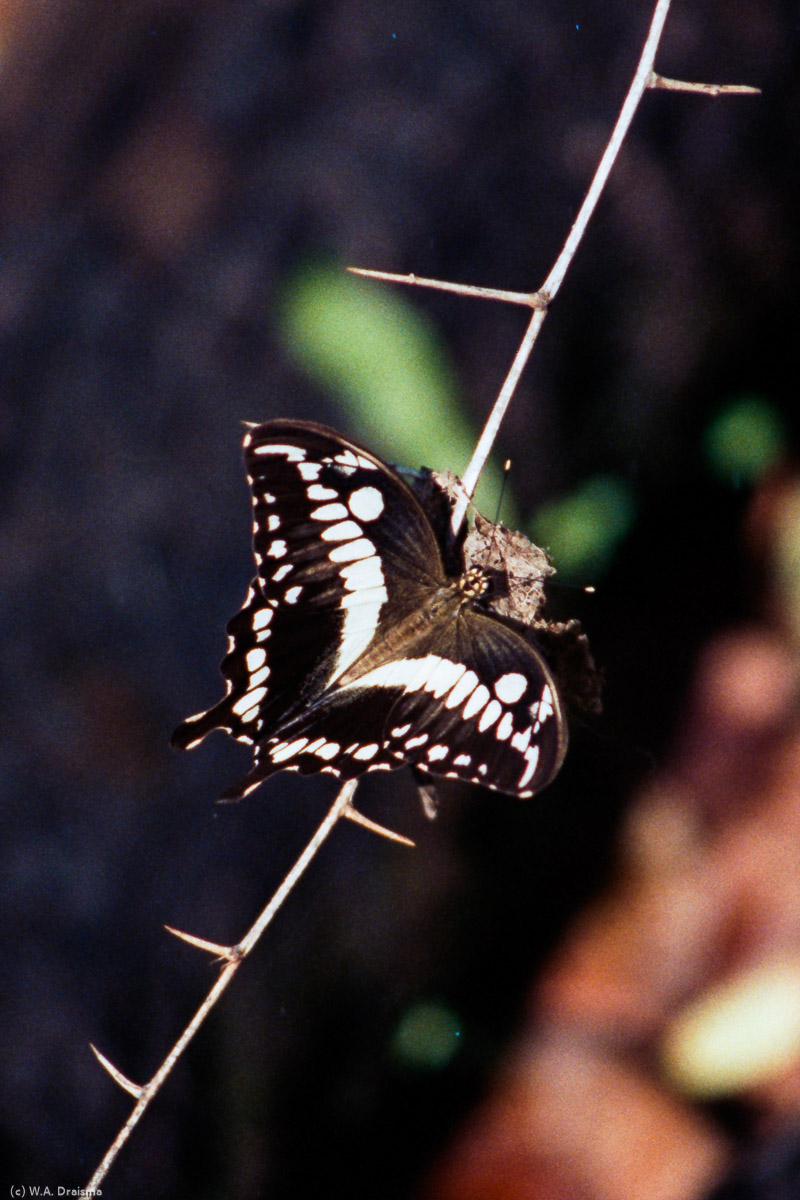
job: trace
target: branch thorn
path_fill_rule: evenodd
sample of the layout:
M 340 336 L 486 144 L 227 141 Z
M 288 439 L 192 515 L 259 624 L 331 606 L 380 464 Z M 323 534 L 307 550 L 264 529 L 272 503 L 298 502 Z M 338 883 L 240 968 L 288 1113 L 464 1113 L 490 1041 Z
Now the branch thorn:
M 346 268 L 349 273 L 386 282 L 392 282 L 424 287 L 486 299 L 492 299 L 520 305 L 535 309 L 547 307 L 547 298 L 539 292 L 525 293 L 451 282 L 422 277 L 412 274 L 405 275 L 371 269 L 350 266 Z
M 412 840 L 369 819 L 352 806 L 349 805 L 342 810 L 342 816 L 370 830 L 378 835 L 413 848 L 415 844 Z
M 735 94 L 743 94 L 752 95 L 761 94 L 761 89 L 747 85 L 721 84 L 711 84 L 692 82 L 672 79 L 661 75 L 653 71 L 648 79 L 647 87 L 653 89 L 700 93 L 712 96 Z
M 113 1063 L 100 1052 L 94 1044 L 90 1043 L 90 1047 L 99 1062 L 119 1086 L 131 1095 L 136 1099 L 140 1099 L 144 1091 L 143 1087 L 134 1083 L 118 1070 Z
M 165 924 L 164 928 L 179 939 L 222 960 L 231 961 L 239 957 L 236 947 L 222 945 L 176 929 Z

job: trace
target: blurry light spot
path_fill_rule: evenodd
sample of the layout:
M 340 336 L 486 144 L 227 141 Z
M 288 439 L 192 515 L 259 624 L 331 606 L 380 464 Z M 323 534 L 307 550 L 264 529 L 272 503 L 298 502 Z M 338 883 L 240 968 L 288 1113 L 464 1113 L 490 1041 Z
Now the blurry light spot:
M 693 1096 L 709 1098 L 737 1092 L 789 1071 L 800 1059 L 800 961 L 793 960 L 762 963 L 730 982 L 713 989 L 679 1015 L 668 1031 L 663 1048 L 663 1061 L 667 1073 L 681 1090 Z
M 394 1055 L 407 1065 L 437 1069 L 447 1065 L 459 1048 L 457 1040 L 460 1036 L 460 1022 L 454 1013 L 445 1006 L 435 1002 L 420 1002 L 407 1010 L 396 1029 L 392 1043 Z
M 735 486 L 753 483 L 775 465 L 785 452 L 785 435 L 782 421 L 773 407 L 757 397 L 745 397 L 733 403 L 710 424 L 704 438 L 705 454 L 713 471 Z
M 796 644 L 800 644 L 800 487 L 794 486 L 785 490 L 777 514 L 773 551 L 773 568 L 786 619 L 794 637 Z
M 579 576 L 588 572 L 597 573 L 607 568 L 620 542 L 629 532 L 635 519 L 636 501 L 631 486 L 623 479 L 608 474 L 590 478 L 574 492 L 543 506 L 536 515 L 530 528 L 534 541 L 548 549 L 559 572 L 569 576 Z

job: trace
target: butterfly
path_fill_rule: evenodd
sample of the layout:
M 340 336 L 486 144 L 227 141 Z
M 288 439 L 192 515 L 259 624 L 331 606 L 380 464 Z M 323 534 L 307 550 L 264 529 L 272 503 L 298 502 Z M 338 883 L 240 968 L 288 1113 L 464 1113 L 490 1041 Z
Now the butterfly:
M 550 782 L 562 764 L 567 742 L 566 723 L 554 678 L 540 651 L 515 629 L 487 609 L 491 574 L 477 565 L 449 573 L 431 519 L 401 475 L 369 451 L 321 424 L 278 418 L 249 428 L 243 444 L 253 507 L 253 544 L 257 573 L 241 610 L 228 624 L 229 648 L 221 667 L 228 693 L 211 709 L 186 719 L 173 734 L 173 745 L 190 749 L 216 727 L 253 746 L 253 769 L 222 798 L 238 799 L 277 771 L 326 772 L 344 779 L 410 764 L 422 780 L 443 775 L 527 798 Z

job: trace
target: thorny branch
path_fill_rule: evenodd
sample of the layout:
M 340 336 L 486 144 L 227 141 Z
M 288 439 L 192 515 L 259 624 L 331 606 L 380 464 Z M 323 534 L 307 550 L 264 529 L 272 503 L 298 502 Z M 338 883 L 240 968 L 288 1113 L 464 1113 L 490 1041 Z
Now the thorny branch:
M 713 96 L 725 94 L 758 94 L 760 90 L 745 85 L 707 84 L 672 80 L 654 73 L 653 65 L 671 0 L 658 0 L 636 71 L 613 131 L 580 209 L 558 258 L 542 286 L 533 293 L 510 292 L 356 268 L 349 268 L 354 273 L 386 281 L 402 282 L 528 306 L 533 312 L 523 338 L 479 439 L 471 460 L 462 477 L 463 490 L 453 510 L 451 525 L 454 536 L 460 528 L 470 501 L 490 454 L 502 421 L 551 304 L 559 290 L 603 190 L 643 94 L 648 88 L 701 93 Z
M 87 1194 L 92 1194 L 98 1188 L 121 1149 L 179 1058 L 225 990 L 244 959 L 253 949 L 261 936 L 339 820 L 345 818 L 365 825 L 373 831 L 411 845 L 410 841 L 368 820 L 350 806 L 357 781 L 348 781 L 343 785 L 326 816 L 265 908 L 240 942 L 232 946 L 224 946 L 166 927 L 174 935 L 223 961 L 219 976 L 204 1000 L 152 1078 L 144 1085 L 137 1085 L 125 1076 L 102 1054 L 91 1046 L 98 1060 L 121 1087 L 135 1097 L 135 1105 L 86 1187 Z
M 551 303 L 560 288 L 612 168 L 644 91 L 649 88 L 703 93 L 709 95 L 757 93 L 758 89 L 740 85 L 721 85 L 681 82 L 655 74 L 653 65 L 671 0 L 657 0 L 648 35 L 632 82 L 608 144 L 562 250 L 543 285 L 533 293 L 518 293 L 350 267 L 352 272 L 387 281 L 408 283 L 527 306 L 533 310 L 527 329 L 463 477 L 464 491 L 453 512 L 452 529 L 457 533 L 510 401 Z M 134 1107 L 86 1187 L 87 1195 L 96 1191 L 138 1122 L 185 1049 L 312 860 L 341 818 L 350 819 L 381 835 L 412 846 L 411 841 L 367 819 L 351 805 L 357 781 L 346 781 L 319 827 L 261 914 L 239 943 L 228 947 L 166 927 L 176 936 L 221 960 L 220 973 L 212 988 L 152 1078 L 142 1086 L 132 1082 L 92 1045 L 95 1055 L 116 1082 L 136 1100 Z

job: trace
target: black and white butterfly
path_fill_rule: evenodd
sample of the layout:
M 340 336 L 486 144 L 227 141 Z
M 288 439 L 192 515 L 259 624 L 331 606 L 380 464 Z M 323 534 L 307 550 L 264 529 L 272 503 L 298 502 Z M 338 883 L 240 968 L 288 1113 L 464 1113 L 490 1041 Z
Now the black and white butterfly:
M 541 654 L 516 631 L 481 607 L 488 587 L 488 573 L 474 566 L 448 577 L 434 528 L 417 498 L 395 471 L 368 451 L 320 424 L 281 419 L 250 427 L 243 444 L 254 509 L 253 535 L 257 574 L 241 611 L 228 623 L 229 650 L 221 666 L 228 694 L 207 712 L 188 718 L 173 734 L 173 745 L 190 748 L 217 727 L 254 746 L 254 764 L 246 778 L 225 793 L 225 798 L 239 798 L 277 771 L 328 772 L 344 779 L 410 764 L 425 776 L 448 776 L 526 798 L 543 788 L 559 770 L 566 748 L 566 724 L 553 677 Z

